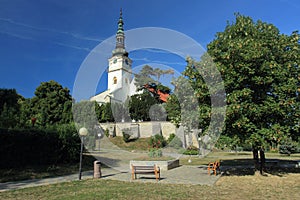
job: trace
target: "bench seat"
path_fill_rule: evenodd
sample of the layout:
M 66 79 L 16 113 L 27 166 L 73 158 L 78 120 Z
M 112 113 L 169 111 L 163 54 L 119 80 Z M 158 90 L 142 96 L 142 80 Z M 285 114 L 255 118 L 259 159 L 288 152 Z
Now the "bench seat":
M 160 169 L 159 167 L 155 165 L 151 166 L 139 166 L 131 165 L 132 169 L 132 180 L 136 179 L 137 178 L 136 175 L 139 174 L 154 174 L 156 179 L 156 181 L 160 180 Z

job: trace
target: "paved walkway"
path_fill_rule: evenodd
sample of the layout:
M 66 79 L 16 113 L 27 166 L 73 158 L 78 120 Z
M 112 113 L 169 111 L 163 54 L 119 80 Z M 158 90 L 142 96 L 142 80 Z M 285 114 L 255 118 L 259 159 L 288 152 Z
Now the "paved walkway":
M 162 184 L 166 183 L 171 184 L 189 184 L 193 185 L 197 184 L 204 185 L 213 185 L 220 177 L 220 175 L 216 176 L 212 175 L 208 176 L 206 166 L 181 166 L 171 170 L 165 171 L 161 171 L 161 180 L 157 183 Z M 51 178 L 28 180 L 24 181 L 12 182 L 0 183 L 0 192 L 3 191 L 18 189 L 37 186 L 52 184 L 63 182 L 72 181 L 78 180 L 78 174 L 64 176 Z M 141 182 L 149 182 L 156 183 L 155 176 L 153 175 L 137 175 L 137 180 L 131 180 L 131 173 L 127 172 L 122 172 L 115 170 L 111 168 L 102 168 L 102 179 L 107 179 L 124 181 Z M 82 179 L 89 179 L 93 178 L 93 174 L 92 170 L 87 172 L 83 172 Z

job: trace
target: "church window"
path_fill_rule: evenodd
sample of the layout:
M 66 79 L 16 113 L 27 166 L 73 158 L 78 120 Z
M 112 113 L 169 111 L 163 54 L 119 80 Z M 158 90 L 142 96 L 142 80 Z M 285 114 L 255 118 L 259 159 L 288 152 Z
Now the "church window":
M 117 84 L 117 77 L 114 77 L 113 80 L 113 84 Z
M 125 83 L 127 84 L 128 83 L 128 79 L 126 77 L 125 79 Z

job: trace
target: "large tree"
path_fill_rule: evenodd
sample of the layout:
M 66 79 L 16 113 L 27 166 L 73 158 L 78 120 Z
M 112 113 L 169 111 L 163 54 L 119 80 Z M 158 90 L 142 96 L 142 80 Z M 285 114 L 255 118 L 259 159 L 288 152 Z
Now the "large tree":
M 299 65 L 300 59 L 299 36 L 298 32 L 294 32 L 290 35 L 281 34 L 274 25 L 260 21 L 254 22 L 251 18 L 237 14 L 235 22 L 227 25 L 224 31 L 217 33 L 216 37 L 207 47 L 207 51 L 220 71 L 225 85 L 227 102 L 226 123 L 226 127 L 224 134 L 231 137 L 237 136 L 241 142 L 248 142 L 255 147 L 261 146 L 267 144 L 279 144 L 288 137 L 295 137 L 299 136 Z M 202 64 L 193 61 L 189 61 L 185 74 L 194 85 L 201 85 L 202 79 L 196 78 L 200 75 L 194 68 Z
M 72 121 L 72 98 L 70 92 L 68 88 L 63 88 L 60 84 L 52 80 L 48 82 L 43 82 L 37 87 L 35 92 L 35 96 L 31 99 L 32 111 L 31 117 L 35 117 L 37 120 L 37 124 L 43 126 L 55 124 L 61 124 L 68 123 Z

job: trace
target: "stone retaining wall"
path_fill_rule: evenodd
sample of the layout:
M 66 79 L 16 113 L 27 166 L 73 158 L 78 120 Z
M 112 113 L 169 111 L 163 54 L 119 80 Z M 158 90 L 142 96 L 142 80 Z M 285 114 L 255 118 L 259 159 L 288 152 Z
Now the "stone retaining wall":
M 162 161 L 143 161 L 131 160 L 130 163 L 130 170 L 132 167 L 131 165 L 142 166 L 150 166 L 157 165 L 160 169 L 162 171 L 166 171 L 174 168 L 179 167 L 179 159 L 174 159 L 176 160 Z
M 123 134 L 122 133 L 124 129 L 131 129 L 134 137 L 138 137 L 145 138 L 150 137 L 156 134 L 162 133 L 163 137 L 167 139 L 169 138 L 170 134 L 174 133 L 175 135 L 176 131 L 176 126 L 169 122 L 161 121 L 163 122 L 155 121 L 156 122 L 150 121 L 152 122 L 133 122 L 113 123 L 100 123 L 101 127 L 105 130 L 109 130 L 111 136 L 123 136 Z

